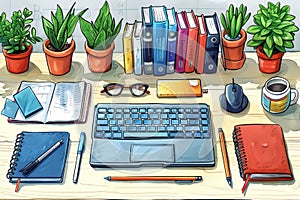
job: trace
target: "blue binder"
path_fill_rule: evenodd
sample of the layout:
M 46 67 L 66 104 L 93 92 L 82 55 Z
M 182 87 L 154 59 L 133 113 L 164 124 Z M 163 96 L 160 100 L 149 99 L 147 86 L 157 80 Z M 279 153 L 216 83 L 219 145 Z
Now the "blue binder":
M 167 74 L 170 74 L 175 72 L 175 66 L 176 54 L 177 36 L 177 27 L 176 16 L 174 7 L 170 8 L 172 9 L 167 9 L 168 20 L 169 24 L 168 31 L 168 36 L 167 55 Z
M 206 51 L 204 63 L 204 73 L 209 74 L 216 73 L 218 64 L 218 56 L 220 40 L 220 34 L 217 19 L 218 16 L 215 12 L 214 15 L 209 15 L 205 16 L 205 22 L 208 34 L 207 36 L 206 45 Z
M 153 74 L 153 53 L 152 30 L 152 11 L 151 6 L 149 7 L 142 7 L 141 12 L 142 10 L 142 23 L 143 27 L 142 42 L 142 62 L 145 74 Z
M 167 66 L 167 51 L 168 29 L 168 20 L 166 8 L 165 6 L 152 6 L 153 29 L 153 74 L 156 76 L 162 76 L 166 74 L 167 69 L 166 64 Z

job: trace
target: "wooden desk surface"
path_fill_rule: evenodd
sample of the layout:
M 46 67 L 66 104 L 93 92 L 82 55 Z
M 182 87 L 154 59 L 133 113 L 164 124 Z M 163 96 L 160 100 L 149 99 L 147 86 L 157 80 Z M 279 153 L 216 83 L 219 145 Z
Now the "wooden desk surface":
M 148 75 L 138 76 L 124 74 L 120 66 L 115 65 L 111 71 L 104 74 L 94 74 L 88 70 L 86 57 L 85 53 L 74 54 L 72 69 L 67 75 L 58 77 L 49 75 L 44 54 L 36 53 L 31 56 L 30 70 L 26 73 L 17 75 L 8 73 L 2 55 L 0 61 L 0 82 L 5 83 L 4 90 L 1 89 L 0 108 L 2 109 L 6 98 L 11 98 L 22 80 L 76 81 L 83 80 L 92 83 L 92 97 L 88 120 L 85 124 L 77 125 L 71 125 L 9 124 L 4 116 L 0 115 L 0 198 L 8 199 L 35 198 L 97 198 L 150 199 L 158 198 L 162 199 L 212 198 L 289 199 L 300 199 L 300 109 L 299 100 L 297 105 L 292 106 L 283 114 L 274 116 L 264 112 L 260 102 L 261 88 L 267 79 L 278 74 L 288 79 L 293 87 L 300 89 L 300 53 L 287 53 L 284 57 L 280 73 L 270 75 L 263 74 L 258 70 L 256 53 L 247 53 L 247 60 L 243 69 L 236 71 L 224 71 L 219 65 L 218 74 L 209 75 L 185 74 L 174 74 L 170 76 L 158 77 Z M 218 135 L 215 136 L 216 167 L 210 168 L 202 168 L 198 167 L 188 168 L 169 168 L 165 169 L 157 168 L 121 169 L 93 169 L 89 164 L 91 141 L 91 133 L 94 104 L 101 103 L 134 102 L 142 103 L 151 102 L 164 102 L 168 103 L 201 102 L 208 103 L 211 107 L 212 117 L 215 133 L 220 126 L 225 132 L 233 181 L 233 190 L 229 187 L 225 179 L 222 157 Z M 251 183 L 248 188 L 246 196 L 242 196 L 241 189 L 244 181 L 240 178 L 232 138 L 233 125 L 243 123 L 279 123 L 283 128 L 295 180 L 291 182 Z M 55 131 L 60 130 L 69 131 L 71 135 L 71 143 L 67 160 L 64 182 L 60 184 L 22 184 L 18 193 L 14 192 L 15 185 L 8 182 L 6 175 L 13 148 L 16 135 L 24 130 L 29 131 Z M 157 99 L 156 94 L 155 83 L 158 78 L 183 78 L 200 77 L 203 87 L 209 89 L 209 93 L 200 98 L 194 99 Z M 223 111 L 220 107 L 218 99 L 224 90 L 224 85 L 230 82 L 231 78 L 235 78 L 235 82 L 242 85 L 245 93 L 249 97 L 250 104 L 246 110 L 238 114 L 230 114 Z M 170 182 L 166 183 L 140 182 L 107 182 L 103 177 L 117 175 L 123 176 L 132 175 L 188 175 L 193 176 L 200 175 L 204 178 L 202 182 L 185 185 Z M 125 95 L 118 98 L 112 98 L 99 93 L 104 83 L 117 81 L 127 83 L 142 82 L 149 83 L 151 95 L 137 98 Z M 85 131 L 87 135 L 86 147 L 83 157 L 78 184 L 73 184 L 72 179 L 80 131 Z M 122 54 L 114 54 L 115 59 L 122 63 Z

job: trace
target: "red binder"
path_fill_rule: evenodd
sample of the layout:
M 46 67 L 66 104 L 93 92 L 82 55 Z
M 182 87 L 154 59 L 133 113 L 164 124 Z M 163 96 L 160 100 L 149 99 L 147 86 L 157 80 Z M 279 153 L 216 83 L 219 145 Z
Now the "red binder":
M 188 29 L 186 19 L 184 13 L 184 11 L 183 11 L 179 13 L 176 13 L 176 20 L 178 25 L 177 38 L 176 58 L 175 63 L 175 71 L 178 73 L 184 73 L 185 71 L 185 67 L 186 53 L 187 45 Z
M 242 190 L 243 194 L 249 182 L 272 181 L 277 181 L 294 180 L 292 172 L 290 167 L 283 134 L 280 125 L 276 124 L 244 124 L 242 125 L 238 125 L 234 127 L 233 138 L 234 143 L 241 176 L 245 182 Z
M 197 17 L 197 21 L 199 26 L 198 37 L 197 42 L 198 40 L 196 56 L 195 72 L 199 74 L 203 73 L 204 69 L 204 64 L 206 48 L 207 32 L 206 25 L 204 20 L 204 16 L 202 13 L 202 15 Z
M 194 72 L 195 66 L 196 55 L 197 47 L 197 41 L 199 26 L 198 21 L 192 9 L 190 12 L 184 12 L 185 17 L 187 22 L 188 30 L 189 28 L 188 35 L 187 50 L 186 54 L 185 71 L 185 72 L 189 73 Z

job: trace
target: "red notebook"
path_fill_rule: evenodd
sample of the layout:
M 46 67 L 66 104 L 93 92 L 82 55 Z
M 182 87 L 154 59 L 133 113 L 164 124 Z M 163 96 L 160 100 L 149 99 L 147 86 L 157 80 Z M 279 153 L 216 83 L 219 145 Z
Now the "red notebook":
M 292 180 L 294 179 L 290 167 L 286 149 L 285 142 L 282 130 L 279 124 L 245 124 L 243 125 L 238 125 L 234 127 L 233 140 L 235 145 L 236 153 L 239 165 L 241 176 L 245 182 L 245 183 L 242 189 L 243 194 L 249 182 L 254 181 L 277 181 Z

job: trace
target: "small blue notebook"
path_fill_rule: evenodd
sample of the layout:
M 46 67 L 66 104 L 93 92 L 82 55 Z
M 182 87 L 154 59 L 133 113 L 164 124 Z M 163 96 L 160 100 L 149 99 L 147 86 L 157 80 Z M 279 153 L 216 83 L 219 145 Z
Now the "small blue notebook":
M 10 163 L 10 169 L 8 170 L 7 177 L 10 182 L 14 183 L 18 181 L 19 178 L 21 182 L 27 182 L 36 183 L 40 182 L 49 183 L 60 183 L 63 181 L 65 164 L 67 158 L 69 142 L 69 132 L 23 132 L 18 134 L 16 140 L 13 154 Z M 19 171 L 30 162 L 36 159 L 52 146 L 59 140 L 63 140 L 63 143 L 43 160 L 39 163 L 37 167 L 32 170 L 33 171 L 26 175 Z
M 25 118 L 29 117 L 31 115 L 43 109 L 43 108 L 40 102 L 30 87 L 27 87 L 25 88 L 14 95 L 13 96 L 21 111 Z

